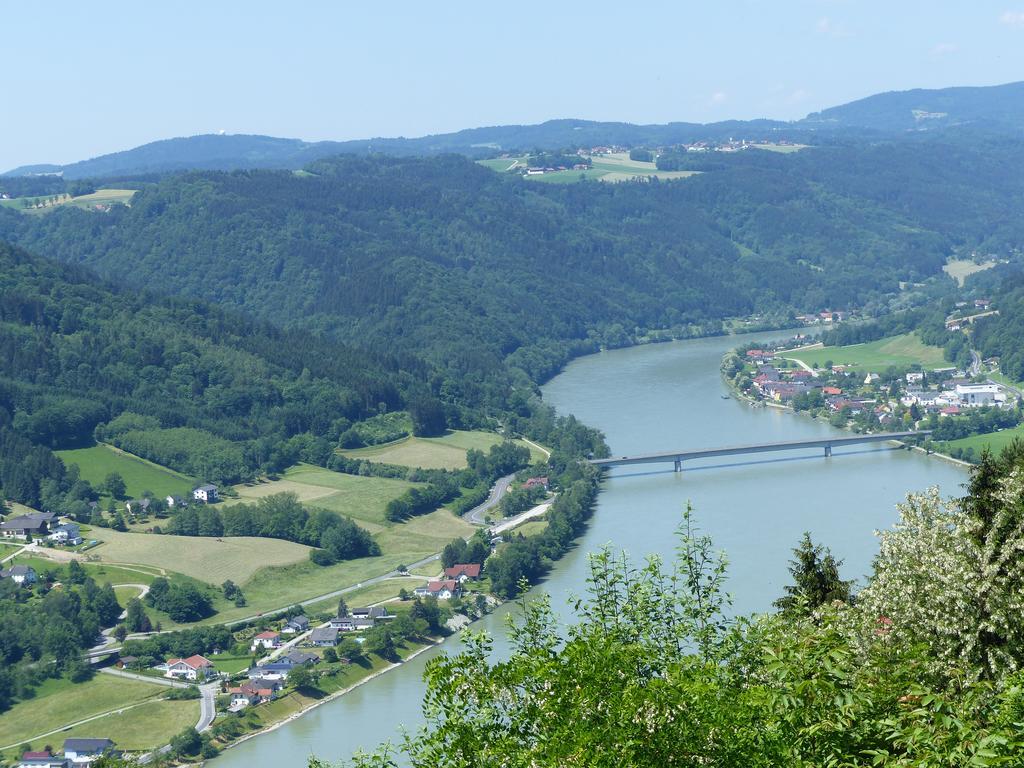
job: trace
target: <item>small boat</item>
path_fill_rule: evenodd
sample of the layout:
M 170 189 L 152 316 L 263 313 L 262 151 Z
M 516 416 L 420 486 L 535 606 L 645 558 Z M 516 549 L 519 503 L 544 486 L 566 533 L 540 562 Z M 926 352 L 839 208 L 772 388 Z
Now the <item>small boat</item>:
M 731 399 L 731 396 L 726 394 L 724 394 L 719 396 L 724 400 Z

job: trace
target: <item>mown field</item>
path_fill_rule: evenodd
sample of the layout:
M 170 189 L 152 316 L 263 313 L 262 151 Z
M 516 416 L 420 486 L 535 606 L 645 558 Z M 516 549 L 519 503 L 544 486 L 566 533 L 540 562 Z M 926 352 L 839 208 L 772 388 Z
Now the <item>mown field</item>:
M 340 451 L 345 457 L 363 459 L 375 462 L 430 469 L 460 469 L 466 467 L 466 452 L 471 449 L 486 451 L 503 440 L 502 436 L 492 432 L 474 431 L 453 431 L 444 436 L 433 438 L 410 437 L 388 444 L 358 449 Z M 544 460 L 543 454 L 524 443 L 517 441 L 521 445 L 530 448 L 532 457 L 536 460 Z
M 980 264 L 970 260 L 959 260 L 955 259 L 949 261 L 942 269 L 961 286 L 963 286 L 965 279 L 972 274 L 986 270 L 996 266 L 997 262 L 993 260 L 986 261 Z
M 593 156 L 591 168 L 586 170 L 571 170 L 559 171 L 526 177 L 531 181 L 544 183 L 565 184 L 574 183 L 582 179 L 594 179 L 610 182 L 617 182 L 630 180 L 638 176 L 654 176 L 660 179 L 670 179 L 685 178 L 696 174 L 696 171 L 659 171 L 655 163 L 630 160 L 628 153 L 616 153 L 609 155 Z M 476 162 L 498 172 L 510 171 L 510 166 L 515 165 L 511 170 L 523 170 L 527 165 L 527 156 L 516 158 L 508 158 L 481 160 Z
M 285 540 L 251 537 L 224 537 L 220 539 L 203 537 L 189 537 L 119 532 L 108 529 L 94 529 L 93 535 L 104 543 L 89 552 L 105 562 L 143 565 L 175 572 L 218 586 L 228 579 L 242 585 L 262 568 L 287 565 L 308 560 L 309 547 Z
M 1024 439 L 1024 424 L 1016 427 L 988 434 L 974 435 L 943 443 L 948 449 L 959 448 L 963 450 L 973 449 L 973 456 L 978 457 L 986 447 L 994 454 L 998 454 L 1015 439 Z
M 110 737 L 123 749 L 136 749 L 161 745 L 188 724 L 194 725 L 199 715 L 199 701 L 149 702 L 166 694 L 169 689 L 164 686 L 97 673 L 91 680 L 76 685 L 65 679 L 48 680 L 38 688 L 35 697 L 17 704 L 0 716 L 0 751 L 7 755 L 29 742 L 34 749 L 42 749 L 46 743 L 58 747 L 68 736 Z M 136 709 L 127 709 L 121 714 L 112 714 L 66 731 L 60 729 L 78 721 L 138 703 L 147 702 Z M 60 732 L 41 738 L 42 734 L 55 729 Z
M 831 361 L 833 365 L 844 365 L 855 370 L 867 372 L 880 372 L 891 366 L 899 367 L 919 364 L 926 369 L 945 368 L 951 364 L 945 360 L 942 348 L 923 344 L 915 334 L 904 334 L 867 343 L 835 347 L 819 347 L 791 352 L 782 353 L 784 357 L 801 361 L 811 367 L 824 367 L 826 361 Z
M 68 465 L 77 464 L 82 478 L 90 482 L 94 487 L 99 488 L 108 474 L 115 472 L 121 475 L 125 482 L 128 498 L 141 496 L 144 491 L 151 491 L 157 499 L 170 495 L 188 495 L 196 483 L 195 479 L 107 445 L 101 444 L 89 448 L 57 451 L 57 455 Z
M 90 209 L 97 205 L 106 206 L 114 204 L 125 204 L 129 203 L 136 191 L 123 189 L 101 189 L 92 193 L 75 197 L 63 196 L 55 203 L 48 203 L 42 207 L 32 207 L 43 201 L 50 201 L 55 195 L 50 195 L 0 200 L 0 206 L 19 210 L 25 213 L 37 215 L 50 212 L 57 208 L 67 206 Z M 30 207 L 25 207 L 27 202 Z

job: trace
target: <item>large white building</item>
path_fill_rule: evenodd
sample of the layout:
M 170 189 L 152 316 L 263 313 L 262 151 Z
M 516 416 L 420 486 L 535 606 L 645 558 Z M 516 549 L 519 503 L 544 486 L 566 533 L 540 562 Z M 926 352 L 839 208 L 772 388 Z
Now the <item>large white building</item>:
M 993 384 L 973 384 L 969 385 L 956 385 L 956 392 L 961 404 L 971 407 L 994 405 L 998 402 L 1005 400 L 1005 396 L 1002 395 L 998 386 Z

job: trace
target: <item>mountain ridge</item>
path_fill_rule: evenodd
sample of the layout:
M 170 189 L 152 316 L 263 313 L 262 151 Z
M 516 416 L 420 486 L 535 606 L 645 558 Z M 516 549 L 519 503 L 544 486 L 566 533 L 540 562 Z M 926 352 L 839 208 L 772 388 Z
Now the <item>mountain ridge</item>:
M 1019 133 L 1024 124 L 1024 81 L 993 86 L 961 86 L 939 89 L 917 89 L 881 93 L 813 113 L 799 121 L 787 122 L 766 119 L 732 120 L 703 124 L 678 121 L 662 124 L 641 124 L 562 118 L 537 123 L 484 126 L 418 137 L 381 137 L 341 141 L 313 141 L 248 134 L 204 134 L 158 140 L 130 149 L 64 165 L 44 164 L 23 165 L 0 175 L 6 177 L 58 174 L 68 179 L 97 178 L 195 170 L 299 169 L 311 162 L 336 154 L 434 155 L 451 152 L 476 157 L 514 149 L 554 149 L 569 146 L 677 144 L 706 139 L 724 139 L 742 131 L 750 139 L 805 139 L 828 132 L 891 134 L 931 129 L 972 127 L 977 130 Z

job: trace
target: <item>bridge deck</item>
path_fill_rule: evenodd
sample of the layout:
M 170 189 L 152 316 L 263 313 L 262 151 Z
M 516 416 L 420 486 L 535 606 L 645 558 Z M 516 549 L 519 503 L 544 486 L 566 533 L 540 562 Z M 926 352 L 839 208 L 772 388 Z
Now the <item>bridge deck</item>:
M 815 440 L 805 440 L 730 446 L 706 449 L 674 451 L 603 459 L 592 459 L 591 464 L 598 466 L 620 466 L 651 463 L 672 462 L 721 456 L 792 450 L 807 448 L 825 448 L 828 456 L 832 448 L 855 444 L 892 441 L 899 441 L 909 438 L 930 435 L 930 431 L 886 433 L 824 438 Z

